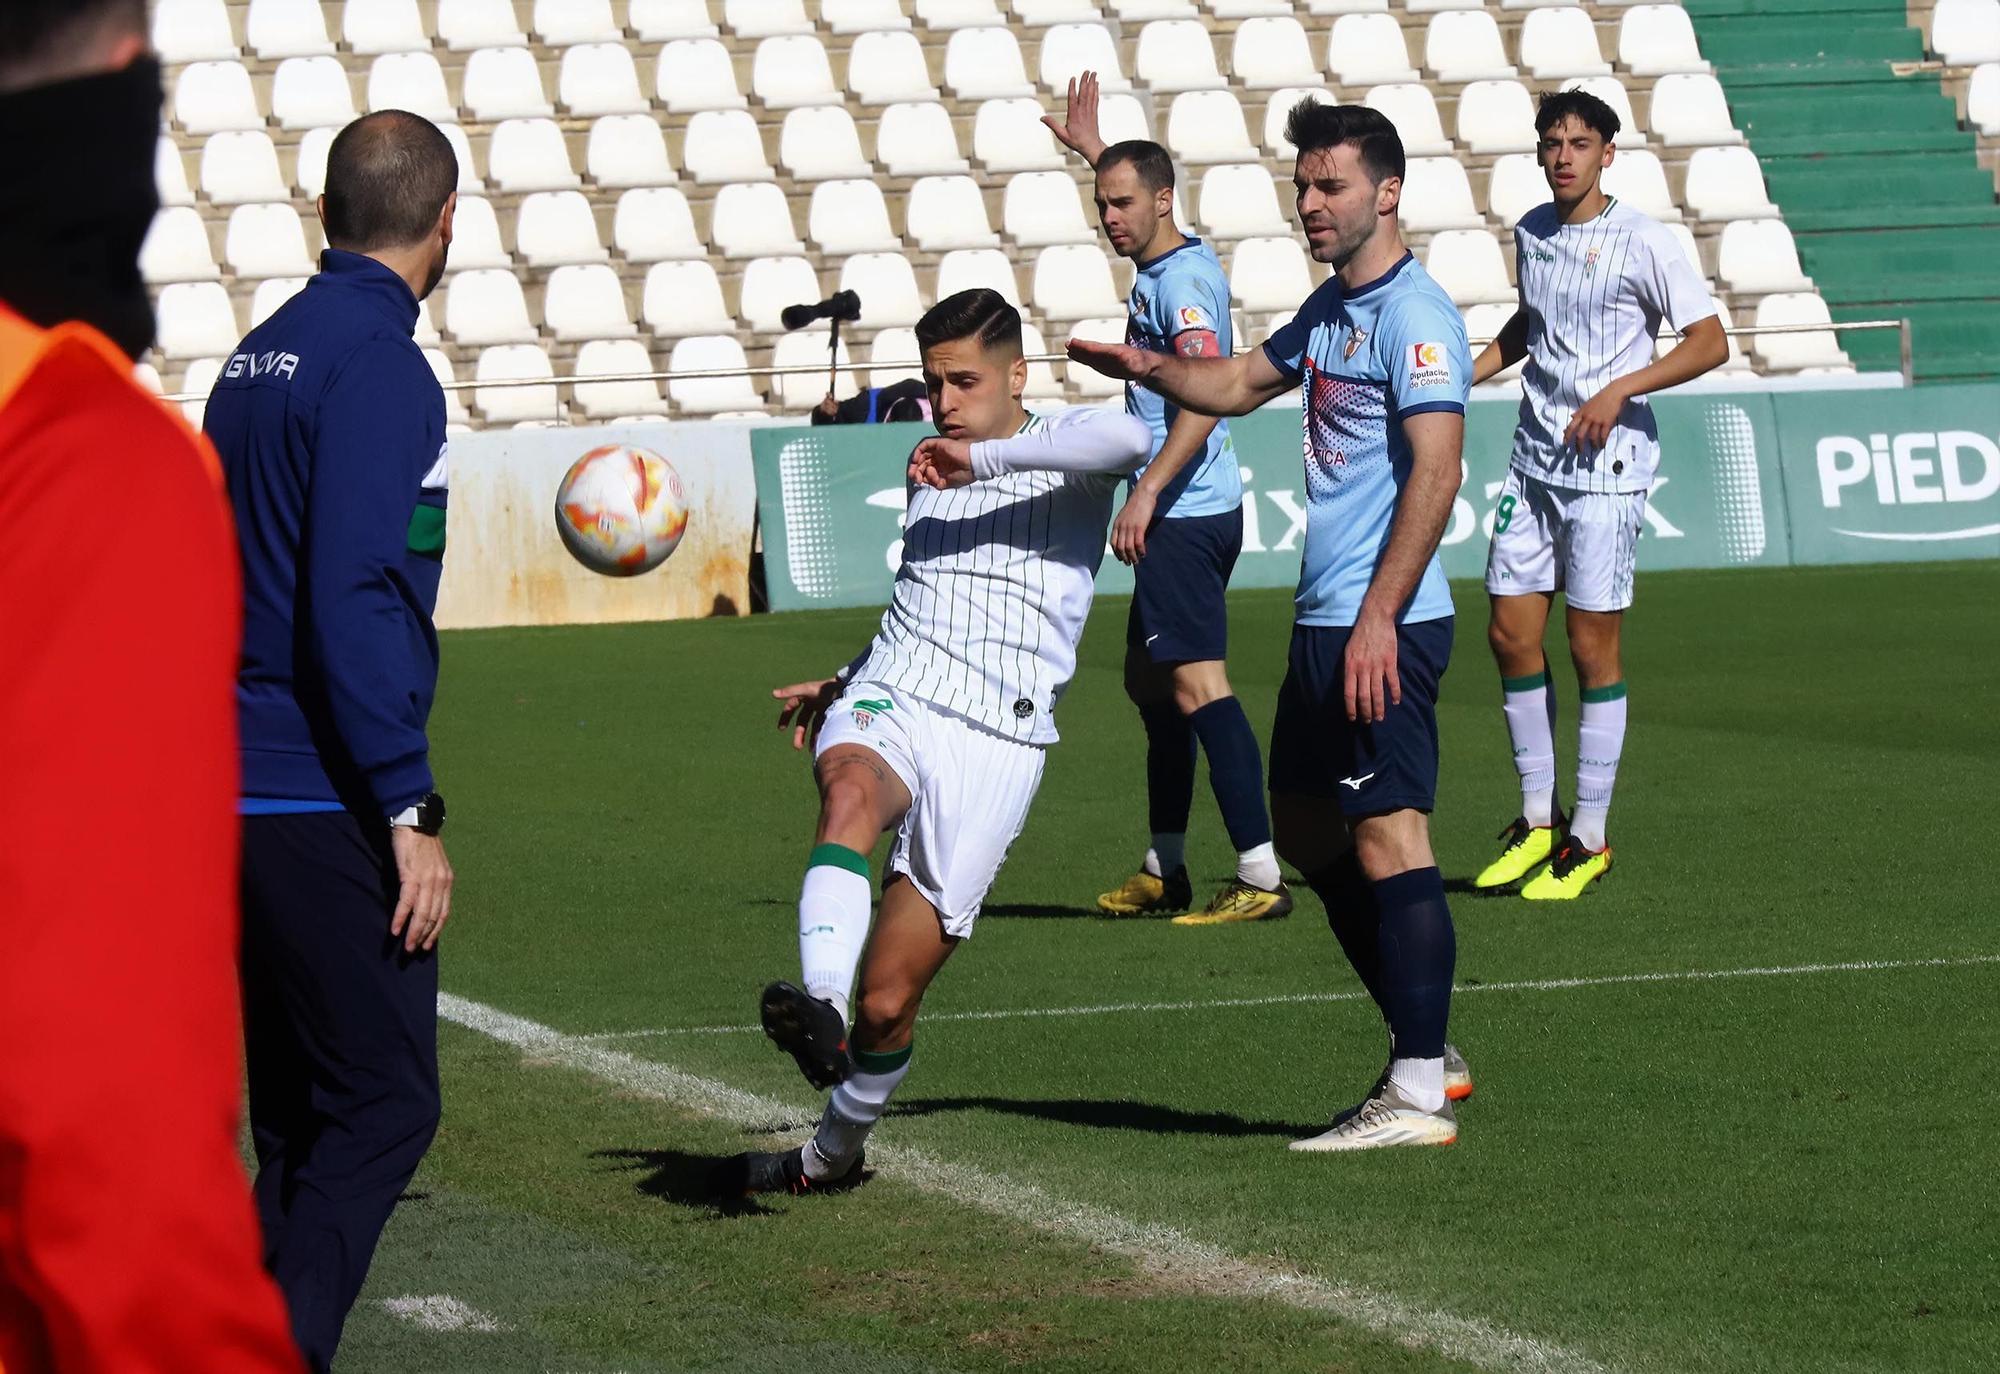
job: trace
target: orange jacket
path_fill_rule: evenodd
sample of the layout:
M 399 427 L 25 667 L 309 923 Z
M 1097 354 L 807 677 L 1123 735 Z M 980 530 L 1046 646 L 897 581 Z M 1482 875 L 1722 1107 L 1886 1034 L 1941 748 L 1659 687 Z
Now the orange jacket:
M 0 1370 L 7 1374 L 298 1373 L 282 1298 L 260 1267 L 261 1241 L 238 1151 L 241 1033 L 237 975 L 237 830 L 233 687 L 239 616 L 237 560 L 215 458 L 199 435 L 132 381 L 130 362 L 98 332 L 76 323 L 45 331 L 0 308 Z

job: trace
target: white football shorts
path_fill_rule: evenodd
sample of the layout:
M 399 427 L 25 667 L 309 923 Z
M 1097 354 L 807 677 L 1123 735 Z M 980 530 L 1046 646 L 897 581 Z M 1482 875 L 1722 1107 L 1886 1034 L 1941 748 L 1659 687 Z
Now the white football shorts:
M 1637 546 L 1647 500 L 1646 492 L 1592 493 L 1553 486 L 1510 468 L 1496 507 L 1486 575 L 1486 589 L 1493 595 L 1563 592 L 1569 605 L 1585 611 L 1607 612 L 1624 610 L 1633 604 Z
M 938 911 L 945 933 L 960 938 L 968 936 L 1011 845 L 1021 832 L 1044 770 L 1046 748 L 1005 738 L 897 688 L 860 680 L 850 684 L 829 710 L 816 745 L 816 757 L 838 745 L 858 745 L 876 753 L 895 771 L 914 799 L 899 828 L 890 857 L 891 870 L 904 874 Z

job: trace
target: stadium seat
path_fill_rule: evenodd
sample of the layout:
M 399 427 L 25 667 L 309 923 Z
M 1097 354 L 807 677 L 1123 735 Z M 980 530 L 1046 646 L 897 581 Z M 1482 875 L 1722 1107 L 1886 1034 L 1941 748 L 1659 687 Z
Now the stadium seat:
M 906 31 L 869 31 L 856 36 L 848 60 L 848 91 L 857 103 L 872 106 L 914 101 L 937 101 L 941 94 L 929 77 L 922 47 L 915 35 Z
M 1067 172 L 1030 172 L 1015 175 L 1008 180 L 1003 199 L 1003 230 L 1018 245 L 1023 247 L 1096 242 L 1096 232 L 1085 220 L 1076 184 Z
M 553 46 L 618 43 L 623 39 L 622 29 L 614 22 L 610 0 L 535 0 L 532 17 L 532 29 L 542 44 Z
M 578 117 L 646 113 L 651 107 L 642 90 L 633 57 L 622 42 L 603 43 L 579 43 L 564 49 L 558 76 L 558 97 L 567 114 Z
M 454 232 L 446 266 L 448 272 L 489 268 L 511 269 L 513 259 L 503 245 L 497 217 L 490 202 L 484 197 L 460 194 L 454 213 Z
M 861 301 L 860 328 L 867 329 L 915 325 L 925 307 L 908 255 L 898 252 L 858 253 L 843 261 L 838 289 L 855 291 Z
M 1683 217 L 1671 194 L 1663 165 L 1657 155 L 1645 150 L 1621 150 L 1605 168 L 1601 180 L 1602 189 L 1640 211 L 1664 222 L 1677 222 Z
M 458 380 L 449 356 L 441 347 L 423 347 L 423 356 L 443 389 L 448 426 L 468 426 L 472 419 L 466 405 L 464 392 L 452 385 Z
M 478 170 L 469 138 L 462 127 L 455 123 L 446 123 L 438 126 L 453 148 L 459 172 L 458 191 L 476 193 L 485 190 L 484 182 Z M 302 158 L 305 147 L 317 138 L 323 138 L 328 147 L 335 132 L 330 130 L 317 130 L 306 133 L 300 142 Z M 322 169 L 322 182 L 325 155 L 323 150 L 319 155 Z
M 1482 80 L 1469 83 L 1460 93 L 1456 119 L 1458 141 L 1473 154 L 1531 152 L 1539 146 L 1534 122 L 1535 106 L 1525 87 L 1515 80 Z
M 494 187 L 506 192 L 570 189 L 581 183 L 570 162 L 567 146 L 559 126 L 550 118 L 504 119 L 494 127 L 488 146 L 488 175 Z
M 1024 396 L 1025 400 L 1059 403 L 1064 400 L 1063 387 L 1049 362 L 1030 362 Z M 1024 321 L 1022 331 L 1023 353 L 1031 358 L 1051 352 L 1042 331 L 1033 323 Z
M 1260 314 L 1294 310 L 1315 289 L 1307 255 L 1298 242 L 1290 237 L 1248 238 L 1237 244 L 1228 264 L 1232 301 L 1247 313 Z
M 1266 105 L 1263 128 L 1263 146 L 1274 157 L 1288 162 L 1296 157 L 1296 148 L 1285 138 L 1285 126 L 1291 110 L 1301 100 L 1310 96 L 1326 104 L 1338 104 L 1338 98 L 1329 90 L 1321 86 L 1308 85 L 1281 89 L 1273 92 Z
M 960 248 L 978 248 L 998 246 L 999 238 L 992 230 L 982 194 L 977 183 L 970 176 L 924 176 L 912 185 L 906 205 L 907 234 L 921 252 L 934 253 Z
M 627 25 L 644 41 L 657 42 L 691 38 L 714 38 L 720 32 L 711 17 L 707 0 L 631 0 Z
M 1483 7 L 1483 0 L 1407 0 L 1406 7 L 1411 14 L 1420 14 L 1448 10 L 1475 10 Z
M 1506 228 L 1510 230 L 1527 211 L 1550 200 L 1551 194 L 1535 154 L 1519 153 L 1500 156 L 1493 163 L 1487 196 L 1487 211 Z
M 558 341 L 633 337 L 638 332 L 631 319 L 617 272 L 605 264 L 557 266 L 548 276 L 543 311 L 544 323 Z
M 1346 14 L 1336 19 L 1328 37 L 1328 70 L 1342 87 L 1361 87 L 1418 81 L 1419 75 L 1411 65 L 1403 30 L 1395 18 L 1386 14 Z
M 1995 0 L 1938 0 L 1932 15 L 1929 48 L 1947 65 L 1967 65 L 2000 61 L 2000 3 Z
M 449 284 L 445 308 L 445 329 L 459 345 L 474 347 L 492 344 L 534 341 L 538 335 L 530 318 L 521 286 L 512 269 L 481 269 L 458 273 Z
M 656 380 L 631 380 L 572 385 L 572 397 L 576 408 L 587 417 L 599 420 L 630 416 L 654 416 L 667 414 L 668 408 Z M 572 368 L 576 377 L 645 373 L 657 370 L 644 343 L 631 338 L 594 339 L 580 346 Z
M 1386 13 L 1389 9 L 1388 0 L 1307 0 L 1306 11 L 1314 17 L 1332 17 L 1352 13 Z
M 428 297 L 419 303 L 418 316 L 412 334 L 413 339 L 421 347 L 443 347 L 443 339 L 434 322 L 433 316 L 432 297 Z
M 1223 89 L 1228 83 L 1219 72 L 1208 30 L 1200 21 L 1189 19 L 1149 21 L 1139 32 L 1134 62 L 1137 77 L 1157 94 L 1186 91 Z
M 1505 11 L 1533 10 L 1543 8 L 1579 8 L 1582 0 L 1502 0 L 1500 8 Z
M 272 78 L 271 95 L 272 114 L 284 129 L 295 130 L 323 127 L 340 128 L 357 117 L 348 76 L 339 58 L 332 57 L 285 58 L 278 66 Z
M 214 280 L 218 274 L 207 233 L 199 212 L 192 207 L 168 206 L 156 211 L 140 251 L 139 264 L 142 276 L 149 283 Z
M 309 200 L 315 200 L 324 190 L 327 159 L 331 144 L 338 130 L 323 127 L 305 132 L 297 147 L 295 185 L 300 194 Z M 476 185 L 468 187 L 467 178 L 471 168 L 470 151 L 458 154 L 461 191 L 477 189 Z M 449 135 L 457 126 L 443 126 Z
M 642 297 L 642 317 L 648 329 L 658 337 L 673 338 L 734 331 L 735 323 L 725 306 L 720 283 L 712 266 L 705 260 L 656 262 L 647 272 Z
M 176 64 L 216 60 L 235 60 L 239 55 L 224 0 L 157 0 L 152 23 L 153 46 L 163 64 Z
M 1206 7 L 1219 20 L 1246 20 L 1257 17 L 1290 16 L 1294 7 L 1289 0 L 1205 0 Z
M 344 43 L 355 55 L 368 56 L 389 52 L 428 50 L 430 43 L 415 0 L 346 0 L 342 29 Z
M 905 379 L 921 379 L 921 369 L 918 363 L 920 352 L 913 328 L 891 327 L 878 332 L 871 343 L 869 352 L 870 364 L 866 384 L 872 387 L 884 387 Z
M 911 20 L 904 12 L 899 0 L 822 0 L 821 11 L 823 19 L 834 35 L 854 35 L 859 36 L 871 33 L 897 31 L 907 32 L 911 27 Z
M 873 168 L 863 153 L 853 117 L 843 105 L 800 107 L 787 112 L 780 133 L 779 163 L 794 180 L 803 181 L 872 177 Z
M 1009 7 L 1015 21 L 1025 27 L 1049 27 L 1066 23 L 1099 23 L 1103 16 L 1094 0 L 1009 0 Z
M 1832 330 L 1808 333 L 1753 335 L 1751 350 L 1770 370 L 1795 371 L 1807 368 L 1842 368 L 1851 365 Z M 1768 294 L 1758 302 L 1753 323 L 1758 327 L 1832 323 L 1825 301 L 1815 292 Z
M 462 103 L 473 119 L 482 121 L 512 118 L 545 117 L 553 114 L 533 51 L 524 47 L 512 48 L 483 48 L 470 53 L 463 74 Z
M 1123 92 L 1130 89 L 1130 83 L 1123 75 L 1116 43 L 1105 26 L 1097 22 L 1083 23 L 1057 23 L 1047 29 L 1042 38 L 1038 68 L 1041 86 L 1057 98 L 1065 95 L 1069 82 L 1087 70 L 1096 71 L 1104 92 Z
M 1483 229 L 1471 230 L 1449 230 L 1436 233 L 1423 260 L 1426 270 L 1459 306 L 1489 302 L 1508 303 L 1518 300 L 1514 287 L 1509 283 L 1505 260 L 1497 239 Z
M 713 201 L 710 240 L 727 259 L 793 255 L 805 252 L 792 220 L 789 198 L 771 181 L 724 184 Z
M 823 181 L 814 187 L 808 213 L 808 235 L 824 254 L 843 257 L 854 253 L 900 252 L 903 245 L 891 227 L 887 205 L 879 185 L 873 179 L 843 179 Z
M 190 135 L 204 135 L 222 131 L 260 129 L 266 123 L 258 105 L 246 67 L 235 61 L 200 61 L 186 66 L 175 80 L 173 118 Z
M 436 20 L 438 37 L 453 51 L 467 51 L 484 47 L 526 46 L 528 36 L 520 29 L 512 0 L 438 0 Z
M 592 122 L 586 149 L 586 167 L 590 180 L 602 188 L 664 185 L 678 180 L 670 162 L 663 129 L 653 114 L 632 114 L 604 116 Z
M 929 29 L 943 31 L 971 27 L 1004 25 L 1006 21 L 992 0 L 915 0 L 915 15 Z
M 1526 16 L 1520 32 L 1520 57 L 1522 66 L 1537 80 L 1555 80 L 1576 77 L 1610 75 L 1611 67 L 1603 58 L 1595 24 L 1589 13 L 1580 7 L 1535 9 Z
M 177 390 L 196 395 L 199 399 L 182 403 L 182 411 L 189 423 L 197 429 L 201 427 L 207 397 L 220 375 L 224 361 L 220 358 L 202 358 L 190 363 Z
M 1068 386 L 1085 401 L 1114 397 L 1122 397 L 1126 384 L 1080 364 L 1064 363 L 1064 375 Z M 1122 345 L 1126 339 L 1128 316 L 1123 313 L 1075 321 L 1070 326 L 1069 337 Z
M 1035 99 L 995 99 L 981 103 L 974 120 L 974 155 L 990 173 L 1062 169 L 1068 164 L 1047 127 L 1042 122 L 1043 106 Z
M 179 143 L 167 134 L 161 134 L 156 141 L 155 168 L 155 182 L 162 206 L 191 206 L 196 202 L 189 183 L 185 163 L 182 157 Z
M 1463 314 L 1471 352 L 1476 359 L 1487 342 L 1491 342 L 1506 325 L 1518 308 L 1518 302 L 1507 304 L 1489 302 L 1466 307 Z M 1518 361 L 1490 377 L 1488 383 L 1499 384 L 1519 380 L 1524 361 Z
M 1176 156 L 1188 164 L 1238 163 L 1256 161 L 1259 155 L 1249 138 L 1243 113 L 1233 91 L 1186 91 L 1175 96 L 1167 114 L 1165 144 Z
M 474 403 L 489 424 L 548 422 L 560 419 L 559 391 L 555 385 L 498 387 L 480 385 L 473 390 Z M 475 365 L 475 381 L 481 383 L 554 377 L 549 355 L 538 343 L 518 343 L 483 348 Z
M 1617 141 L 1621 149 L 1642 146 L 1647 142 L 1646 127 L 1638 120 L 1628 92 L 1617 76 L 1596 76 L 1566 80 L 1560 84 L 1563 90 L 1583 90 L 1595 96 L 1609 106 L 1618 117 L 1620 126 Z
M 1714 76 L 1683 73 L 1663 75 L 1655 83 L 1651 105 L 1651 131 L 1668 147 L 1737 144 L 1744 138 L 1735 127 L 1724 91 Z
M 982 100 L 1034 95 L 1035 87 L 1028 81 L 1015 34 L 1004 28 L 981 27 L 954 30 L 947 41 L 943 66 L 943 84 L 950 94 L 960 100 Z
M 242 204 L 231 210 L 225 235 L 224 259 L 237 277 L 247 279 L 311 275 L 315 269 L 314 256 L 308 251 L 305 232 L 299 216 L 290 204 Z
M 261 202 L 290 202 L 290 191 L 281 175 L 275 146 L 264 131 L 219 131 L 204 143 L 200 164 L 200 183 L 203 195 L 215 205 L 231 205 Z
M 941 300 L 961 291 L 981 287 L 993 289 L 1018 308 L 1023 305 L 1011 261 L 1005 253 L 991 249 L 960 249 L 945 253 L 939 261 L 935 297 Z
M 780 35 L 812 34 L 814 27 L 801 0 L 723 0 L 724 23 L 741 38 L 762 38 Z
M 758 44 L 753 61 L 752 91 L 767 108 L 782 109 L 808 105 L 841 104 L 843 96 L 835 86 L 827 53 L 817 37 L 809 35 L 786 35 L 763 38 Z
M 1195 19 L 1200 14 L 1193 0 L 1106 0 L 1109 12 L 1116 15 L 1123 23 L 1146 22 L 1164 19 Z
M 1145 109 L 1136 95 L 1123 93 L 1103 95 L 1099 110 L 1100 134 L 1108 144 L 1127 140 L 1152 138 Z
M 1439 81 L 1457 85 L 1466 81 L 1512 79 L 1517 69 L 1507 61 L 1500 31 L 1492 15 L 1484 10 L 1451 10 L 1434 14 L 1428 22 L 1425 41 L 1425 65 Z
M 1677 72 L 1710 72 L 1710 65 L 1701 57 L 1695 32 L 1686 10 L 1680 4 L 1639 4 L 1627 9 L 1621 17 L 1618 35 L 1618 60 L 1635 75 L 1653 76 Z
M 234 351 L 242 335 L 227 289 L 217 281 L 170 283 L 161 288 L 156 307 L 157 331 L 156 344 L 163 358 L 174 360 L 206 356 L 226 355 Z
M 590 202 L 580 190 L 537 191 L 523 197 L 516 215 L 516 248 L 524 262 L 533 268 L 606 261 L 609 255 L 600 238 Z
M 655 88 L 657 98 L 673 113 L 742 109 L 748 104 L 739 88 L 729 51 L 716 39 L 678 39 L 667 43 L 659 52 Z
M 1972 72 L 1968 85 L 1966 106 L 1968 122 L 1980 133 L 1989 137 L 2000 135 L 2000 62 L 1982 64 Z
M 1386 115 L 1397 130 L 1408 156 L 1451 155 L 1453 146 L 1443 133 L 1436 104 L 1429 89 L 1420 83 L 1395 83 L 1371 87 L 1362 102 Z
M 618 199 L 613 218 L 613 242 L 620 256 L 632 263 L 645 263 L 668 259 L 691 259 L 707 257 L 708 250 L 695 229 L 693 217 L 684 192 L 674 188 L 641 188 L 625 191 Z
M 714 414 L 719 412 L 758 410 L 764 400 L 747 376 L 713 378 L 670 376 L 666 388 L 675 407 L 686 414 Z M 671 373 L 723 370 L 748 366 L 741 346 L 731 334 L 688 336 L 675 343 L 666 368 Z
M 1247 18 L 1235 33 L 1231 48 L 1230 69 L 1236 81 L 1246 89 L 1268 89 L 1312 84 L 1320 77 L 1304 27 L 1293 17 Z
M 683 157 L 684 168 L 700 183 L 769 180 L 776 174 L 768 163 L 756 120 L 745 110 L 701 110 L 688 120 Z
M 1699 245 L 1692 230 L 1684 223 L 1663 225 L 1667 233 L 1674 238 L 1686 260 L 1699 278 L 1707 281 L 1709 274 L 1703 261 Z
M 754 332 L 772 334 L 785 332 L 780 314 L 785 307 L 795 304 L 816 302 L 825 296 L 812 264 L 804 257 L 756 257 L 746 264 L 741 281 L 741 293 L 738 315 Z
M 1779 208 L 1770 201 L 1758 159 L 1749 148 L 1737 146 L 1697 148 L 1690 157 L 1687 168 L 1684 201 L 1700 220 L 1715 221 L 1779 217 Z
M 436 123 L 452 122 L 458 118 L 457 108 L 450 101 L 442 69 L 435 56 L 429 53 L 391 53 L 376 57 L 370 68 L 365 104 L 369 110 L 400 109 L 418 114 Z
M 1461 161 L 1448 157 L 1424 157 L 1408 159 L 1400 203 L 1400 222 L 1406 230 L 1418 233 L 1457 229 L 1484 228 L 1484 218 L 1475 207 L 1468 178 Z
M 877 128 L 877 159 L 893 177 L 912 177 L 966 172 L 970 166 L 960 152 L 953 124 L 942 103 L 926 102 L 895 102 L 883 109 Z M 1060 165 L 1051 152 L 1049 161 Z
M 250 0 L 246 18 L 246 47 L 261 60 L 272 61 L 294 56 L 333 55 L 335 51 L 325 24 L 323 6 L 316 0 Z
M 1202 173 L 1197 197 L 1198 221 L 1209 237 L 1225 241 L 1287 234 L 1290 228 L 1279 206 L 1275 183 L 1269 171 L 1262 163 L 1212 166 Z
M 852 361 L 844 338 L 834 345 L 838 352 L 830 352 L 830 335 L 824 330 L 784 334 L 774 342 L 772 366 L 814 366 L 814 371 L 776 375 L 773 390 L 783 408 L 795 411 L 810 410 L 831 389 L 837 397 L 845 397 L 858 389 L 851 367 Z M 838 367 L 829 382 L 829 357 L 837 361 Z
M 133 376 L 137 383 L 156 396 L 164 394 L 163 380 L 157 368 L 151 362 L 141 361 L 134 365 Z

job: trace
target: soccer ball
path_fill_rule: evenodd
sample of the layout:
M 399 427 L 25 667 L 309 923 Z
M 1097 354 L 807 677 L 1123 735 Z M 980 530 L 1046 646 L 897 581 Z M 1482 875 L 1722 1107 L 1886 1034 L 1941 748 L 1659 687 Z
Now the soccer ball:
M 570 467 L 561 484 L 555 502 L 556 527 L 568 551 L 588 569 L 610 576 L 634 576 L 655 568 L 673 553 L 685 533 L 689 515 L 685 488 L 673 466 L 657 453 L 627 445 L 606 445 L 587 452 Z

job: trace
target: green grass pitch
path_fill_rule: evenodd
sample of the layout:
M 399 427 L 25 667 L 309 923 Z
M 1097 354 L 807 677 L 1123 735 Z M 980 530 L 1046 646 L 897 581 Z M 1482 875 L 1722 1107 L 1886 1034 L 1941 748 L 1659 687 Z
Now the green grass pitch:
M 1125 603 L 1098 606 L 1035 811 L 972 938 L 932 990 L 911 1076 L 876 1139 L 955 1170 L 944 1185 L 892 1160 L 855 1194 L 717 1209 L 699 1187 L 709 1160 L 773 1139 L 565 1057 L 444 1025 L 445 1123 L 350 1323 L 344 1371 L 1132 1370 L 1435 1371 L 1514 1366 L 1645 1371 L 1971 1371 L 2000 1365 L 1995 1065 L 2000 1059 L 2000 907 L 1988 877 L 2000 848 L 2000 565 L 1967 564 L 1644 576 L 1626 638 L 1632 721 L 1612 824 L 1619 866 L 1582 901 L 1550 906 L 1456 892 L 1460 988 L 1452 1026 L 1478 1077 L 1456 1147 L 1340 1158 L 1288 1156 L 1283 1143 L 1354 1099 L 1380 1065 L 1383 1035 L 1346 966 L 1310 894 L 1288 922 L 1205 929 L 1093 919 L 1092 897 L 1121 878 L 1145 845 L 1141 732 L 1119 686 Z M 664 1031 L 577 1043 L 814 1112 L 818 1100 L 751 1024 L 761 983 L 796 971 L 794 897 L 815 814 L 807 767 L 776 729 L 769 688 L 844 663 L 873 630 L 873 611 L 448 636 L 434 739 L 461 886 L 442 958 L 446 991 L 574 1035 Z M 1476 872 L 1517 805 L 1477 587 L 1459 586 L 1458 648 L 1443 691 L 1444 766 L 1434 835 L 1448 880 Z M 1268 726 L 1290 622 L 1288 597 L 1233 596 L 1232 676 L 1261 734 Z M 1198 1244 L 1214 1272 L 1092 1243 L 1065 1207 L 1154 1229 L 1164 1248 Z M 1189 855 L 1199 888 L 1228 876 L 1231 856 L 1202 781 Z M 1047 1217 L 997 1211 L 956 1176 L 1039 1188 Z M 1333 1309 L 1249 1293 L 1243 1274 L 1305 1275 Z M 1565 787 L 1574 757 L 1575 685 L 1556 643 Z M 433 1297 L 461 1303 L 426 1323 L 391 1314 L 383 1300 Z M 1888 964 L 1656 982 L 1618 976 Z M 1065 1015 L 966 1017 L 1133 1003 L 1173 1007 Z M 1386 1306 L 1373 1328 L 1346 1320 L 1363 1289 Z

